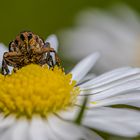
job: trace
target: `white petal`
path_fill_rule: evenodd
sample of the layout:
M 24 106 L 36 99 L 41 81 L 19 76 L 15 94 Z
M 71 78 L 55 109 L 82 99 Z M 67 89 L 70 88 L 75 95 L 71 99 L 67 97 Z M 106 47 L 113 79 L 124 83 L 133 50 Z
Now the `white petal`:
M 75 106 L 72 108 L 70 108 L 65 111 L 58 112 L 57 114 L 62 118 L 66 120 L 71 120 L 72 121 L 76 119 L 74 118 L 76 118 L 79 111 L 79 107 Z M 81 102 L 81 104 L 82 104 L 82 103 Z
M 140 101 L 136 102 L 138 101 L 128 103 L 127 104 L 132 106 L 139 107 L 140 109 Z
M 52 131 L 48 126 L 48 122 L 40 118 L 33 118 L 33 120 L 31 122 L 31 126 L 29 132 L 30 140 L 57 140 L 57 138 Z
M 66 140 L 64 139 L 71 140 L 79 140 L 81 138 L 88 140 L 95 138 L 95 140 L 102 140 L 102 138 L 98 135 L 96 133 L 92 132 L 91 131 L 87 129 L 76 125 L 70 122 L 65 121 L 60 119 L 59 118 L 54 116 L 50 116 L 50 118 L 48 118 L 48 121 L 44 120 L 40 118 L 34 118 L 31 123 L 31 126 L 29 131 L 30 135 L 30 140 Z
M 11 137 L 8 139 L 11 140 L 9 139 L 14 140 L 29 140 L 29 122 L 26 120 L 19 120 L 21 121 L 17 121 L 17 123 L 13 126 L 11 131 L 12 131 Z
M 90 73 L 86 75 L 77 85 L 78 86 L 82 85 L 88 81 L 96 77 L 97 76 L 93 73 Z
M 97 94 L 94 94 L 90 96 L 90 100 L 94 102 L 95 101 L 103 99 L 114 96 L 122 94 L 130 93 L 131 95 L 131 92 L 136 91 L 140 86 L 140 80 L 135 80 L 137 81 L 134 81 L 123 84 L 120 85 L 109 89 L 107 90 L 105 90 Z
M 113 91 L 113 88 L 116 88 L 121 85 L 127 85 L 127 84 L 132 82 L 133 84 L 133 80 L 135 83 L 135 81 L 140 80 L 140 69 L 136 68 L 132 68 L 126 71 L 123 71 L 121 74 L 114 76 L 110 78 L 105 79 L 99 82 L 96 82 L 96 78 L 95 79 L 95 83 L 93 78 L 93 81 L 92 79 L 93 85 L 89 86 L 85 87 L 87 86 L 83 87 L 82 85 L 79 85 L 81 90 L 81 91 L 80 95 L 87 94 L 91 94 L 98 93 L 110 90 L 112 89 Z M 100 79 L 100 75 L 99 77 L 97 79 Z M 84 85 L 86 84 L 85 82 Z
M 2 64 L 3 54 L 3 53 L 8 51 L 8 49 L 4 44 L 0 43 L 0 68 Z
M 93 116 L 97 118 L 95 119 L 99 118 L 103 118 L 102 117 L 111 119 L 116 120 L 123 121 L 127 121 L 134 117 L 136 122 L 138 119 L 139 121 L 139 118 L 140 112 L 132 109 L 120 108 L 103 107 L 102 107 L 98 108 L 87 109 L 85 112 L 85 116 L 87 117 L 89 117 Z M 121 116 L 121 114 L 123 114 L 124 112 L 124 116 Z
M 88 111 L 86 112 L 83 120 L 83 124 L 89 127 L 98 129 L 106 132 L 111 133 L 118 135 L 129 137 L 133 137 L 138 135 L 140 131 L 140 122 L 139 120 L 140 116 L 140 112 L 128 109 L 120 109 L 103 107 L 103 108 L 94 109 L 90 110 L 86 110 Z
M 133 15 L 128 9 L 127 11 L 123 10 L 120 11 L 120 8 L 118 8 L 118 11 L 124 16 L 120 18 L 121 17 L 116 16 L 117 14 L 111 11 L 112 12 L 97 10 L 99 11 L 95 10 L 89 9 L 91 10 L 83 11 L 80 15 L 78 19 L 78 26 L 72 30 L 69 31 L 65 33 L 64 31 L 62 34 L 62 43 L 64 42 L 63 46 L 65 46 L 66 57 L 70 57 L 74 59 L 79 59 L 90 52 L 95 50 L 101 52 L 102 56 L 105 56 L 101 59 L 101 63 L 98 66 L 98 70 L 103 72 L 103 71 L 125 65 L 131 65 L 133 64 L 135 60 L 134 59 L 136 58 L 135 51 L 138 45 L 134 45 L 137 39 L 136 39 L 139 34 L 139 27 L 140 25 L 138 16 L 134 21 L 135 16 L 131 16 Z M 81 50 L 82 47 L 82 51 L 81 51 L 77 54 L 78 53 L 74 50 Z M 125 52 L 125 54 L 121 55 L 120 56 L 120 52 Z M 128 13 L 131 13 L 129 18 Z
M 58 47 L 59 43 L 58 45 L 58 40 L 56 35 L 53 34 L 51 35 L 47 38 L 45 42 L 49 42 L 50 43 L 52 48 L 54 48 L 54 49 L 57 53 L 58 49 Z
M 82 60 L 74 67 L 70 73 L 72 73 L 72 79 L 77 81 L 78 82 L 83 78 L 84 78 L 85 75 L 89 72 L 96 62 L 99 57 L 99 53 L 94 53 L 88 56 Z
M 8 117 L 4 118 L 3 116 L 0 116 L 0 131 L 6 128 L 8 128 L 12 126 L 15 122 L 15 119 L 12 117 Z
M 0 123 L 0 140 L 14 140 L 13 137 L 13 133 L 15 125 L 16 127 L 16 122 L 15 118 L 11 117 L 6 117 L 8 118 L 3 118 Z
M 106 84 L 111 83 L 115 81 L 120 82 L 121 82 L 123 81 L 122 80 L 128 81 L 130 77 L 130 81 L 132 76 L 138 76 L 135 74 L 139 74 L 140 76 L 140 69 L 138 68 L 133 68 L 127 67 L 125 68 L 120 68 L 106 73 L 87 82 L 80 86 L 81 90 L 82 88 L 84 89 L 88 89 L 98 87 Z M 124 78 L 128 78 L 128 80 L 126 79 Z M 119 81 L 117 80 L 121 80 L 121 81 Z M 119 84 L 121 83 L 117 83 Z
M 93 103 L 90 103 L 90 106 L 93 107 L 107 106 L 111 105 L 124 104 L 135 106 L 137 105 L 133 103 L 137 102 L 137 103 L 139 102 L 140 104 L 140 91 L 136 91 L 131 93 L 115 96 L 116 97 L 111 97 L 103 100 L 95 101 L 93 105 Z
M 56 118 L 52 118 L 47 121 L 49 121 L 50 129 L 52 129 L 52 130 L 56 136 L 57 136 L 58 140 L 64 140 L 62 139 L 66 140 L 64 139 L 71 140 L 78 140 L 83 139 L 90 140 L 94 139 L 95 140 L 102 140 L 102 138 L 94 132 L 81 126 L 75 124 L 71 122 L 66 122 L 68 121 L 61 120 L 55 117 Z

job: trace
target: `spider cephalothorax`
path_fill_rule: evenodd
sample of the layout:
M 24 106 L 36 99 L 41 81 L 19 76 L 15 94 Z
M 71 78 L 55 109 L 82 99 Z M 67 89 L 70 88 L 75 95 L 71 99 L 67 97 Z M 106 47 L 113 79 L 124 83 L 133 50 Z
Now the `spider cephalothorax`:
M 42 66 L 43 65 L 48 64 L 49 67 L 53 67 L 54 65 L 54 61 L 53 63 L 52 55 L 49 53 L 52 52 L 55 54 L 55 62 L 58 66 L 60 64 L 60 60 L 56 53 L 54 49 L 50 47 L 50 43 L 48 42 L 45 43 L 39 36 L 29 31 L 24 31 L 26 32 L 21 32 L 20 34 L 16 36 L 16 39 L 11 42 L 10 41 L 9 48 L 9 52 L 5 52 L 3 56 L 2 67 L 2 74 L 9 74 L 9 72 L 8 65 L 14 67 L 14 72 L 15 70 L 20 68 L 31 63 L 38 64 Z

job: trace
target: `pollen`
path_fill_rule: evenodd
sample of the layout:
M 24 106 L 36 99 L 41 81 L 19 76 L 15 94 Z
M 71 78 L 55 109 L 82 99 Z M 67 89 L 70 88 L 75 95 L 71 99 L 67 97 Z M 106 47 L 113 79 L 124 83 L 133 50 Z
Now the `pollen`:
M 74 85 L 76 85 L 76 81 L 71 81 L 72 75 L 70 74 L 65 74 L 61 68 L 57 67 L 50 69 L 49 70 L 47 66 L 43 67 L 42 67 L 38 65 L 32 64 L 27 66 L 26 66 L 19 70 L 17 72 L 7 76 L 0 75 L 0 108 L 1 114 L 2 112 L 4 116 L 15 115 L 17 118 L 21 117 L 32 118 L 34 114 L 35 115 L 38 115 L 42 117 L 48 117 L 49 114 L 53 113 L 57 113 L 58 111 L 67 109 L 69 107 L 73 106 L 76 100 L 76 98 L 79 93 L 79 88 Z

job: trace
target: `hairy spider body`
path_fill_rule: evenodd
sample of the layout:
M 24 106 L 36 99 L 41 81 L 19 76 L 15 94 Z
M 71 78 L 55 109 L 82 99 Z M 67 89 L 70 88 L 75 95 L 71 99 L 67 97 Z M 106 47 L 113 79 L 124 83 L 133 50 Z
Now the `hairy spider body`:
M 37 35 L 31 32 L 26 31 L 21 33 L 15 37 L 17 38 L 11 42 L 10 41 L 9 48 L 9 52 L 5 52 L 3 56 L 2 67 L 2 74 L 7 75 L 5 74 L 9 74 L 9 72 L 8 65 L 14 67 L 14 71 L 17 71 L 15 70 L 19 69 L 24 66 L 32 63 L 41 65 L 42 66 L 46 64 L 50 67 L 53 67 L 54 65 L 54 61 L 53 63 L 52 55 L 49 53 L 52 52 L 55 54 L 55 62 L 58 66 L 60 64 L 60 60 L 54 49 L 50 47 L 50 43 L 48 42 L 45 43 L 42 38 L 41 38 Z

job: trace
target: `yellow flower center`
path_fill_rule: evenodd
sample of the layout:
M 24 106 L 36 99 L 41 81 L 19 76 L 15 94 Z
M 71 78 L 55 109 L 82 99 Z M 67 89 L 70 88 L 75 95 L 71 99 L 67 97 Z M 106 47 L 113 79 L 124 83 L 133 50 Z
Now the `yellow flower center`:
M 7 116 L 13 114 L 17 117 L 26 116 L 24 117 L 30 118 L 34 115 L 38 115 L 42 117 L 46 117 L 49 115 L 48 114 L 56 112 L 60 110 L 65 109 L 70 106 L 72 106 L 79 92 L 79 88 L 75 87 L 76 83 L 76 82 L 71 80 L 72 75 L 70 74 L 65 74 L 60 68 L 56 67 L 52 70 L 53 69 L 48 69 L 48 67 L 41 67 L 37 65 L 32 64 L 25 67 L 24 67 L 18 71 L 17 72 L 7 76 L 4 76 L 0 74 L 0 112 Z

